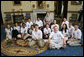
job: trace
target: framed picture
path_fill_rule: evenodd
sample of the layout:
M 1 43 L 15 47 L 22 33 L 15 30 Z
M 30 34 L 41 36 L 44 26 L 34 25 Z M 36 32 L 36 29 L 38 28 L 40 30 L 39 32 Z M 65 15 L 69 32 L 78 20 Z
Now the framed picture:
M 82 3 L 82 1 L 71 1 L 71 5 L 81 5 Z

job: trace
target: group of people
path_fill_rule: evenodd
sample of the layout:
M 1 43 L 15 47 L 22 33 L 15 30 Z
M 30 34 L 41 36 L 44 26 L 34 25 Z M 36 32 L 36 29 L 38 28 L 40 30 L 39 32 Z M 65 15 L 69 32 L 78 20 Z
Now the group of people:
M 56 19 L 52 20 L 49 15 L 51 14 L 48 12 L 47 12 L 45 17 L 43 21 L 38 17 L 35 23 L 32 22 L 30 18 L 29 17 L 27 22 L 24 21 L 24 18 L 19 26 L 17 22 L 16 22 L 12 28 L 8 23 L 7 26 L 5 29 L 6 35 L 6 40 L 12 40 L 10 39 L 16 40 L 20 38 L 22 39 L 26 39 L 30 38 L 33 40 L 29 41 L 29 42 L 28 46 L 31 47 L 36 44 L 40 47 L 43 48 L 41 47 L 45 47 L 44 46 L 46 42 L 45 43 L 44 39 L 48 39 L 48 45 L 49 43 L 48 47 L 49 49 L 53 48 L 53 49 L 57 48 L 58 49 L 62 48 L 66 48 L 66 44 L 69 44 L 71 46 L 82 46 L 81 41 L 81 36 L 82 34 L 80 29 L 79 29 L 77 24 L 76 23 L 73 27 L 72 23 L 69 23 L 66 18 L 64 18 L 61 26 L 58 26 L 60 25 L 56 23 Z M 58 29 L 61 27 L 61 30 Z M 53 24 L 50 23 L 54 22 L 53 23 Z

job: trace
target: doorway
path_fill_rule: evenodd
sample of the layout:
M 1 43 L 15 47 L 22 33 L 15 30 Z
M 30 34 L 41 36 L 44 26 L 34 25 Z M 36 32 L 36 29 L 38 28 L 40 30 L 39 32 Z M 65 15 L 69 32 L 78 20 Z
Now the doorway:
M 46 14 L 47 13 L 37 13 L 37 17 L 38 17 L 43 21 Z
M 56 1 L 54 2 L 54 7 L 55 7 L 55 9 L 54 11 L 57 18 L 62 18 L 64 17 L 67 18 L 67 8 L 68 8 L 68 1 Z M 63 7 L 63 12 L 61 16 L 62 7 Z M 64 7 L 63 6 L 64 6 Z

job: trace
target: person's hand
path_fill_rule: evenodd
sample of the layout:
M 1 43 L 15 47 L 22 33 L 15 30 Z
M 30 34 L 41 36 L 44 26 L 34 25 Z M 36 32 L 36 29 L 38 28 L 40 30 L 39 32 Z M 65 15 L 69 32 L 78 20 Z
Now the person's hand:
M 40 39 L 36 39 L 39 41 L 40 40 L 43 40 L 39 38 Z
M 76 40 L 78 40 L 78 38 L 73 39 Z
M 69 41 L 73 41 L 72 37 L 70 40 L 69 38 Z
M 65 45 L 64 43 L 63 48 L 66 48 L 66 44 Z
M 37 40 L 35 37 L 33 40 Z
M 48 38 L 48 35 L 46 35 L 46 38 Z

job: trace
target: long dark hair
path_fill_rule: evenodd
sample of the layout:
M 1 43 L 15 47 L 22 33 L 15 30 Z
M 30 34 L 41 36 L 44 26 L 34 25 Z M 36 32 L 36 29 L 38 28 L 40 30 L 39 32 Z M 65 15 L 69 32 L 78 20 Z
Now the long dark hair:
M 64 29 L 65 33 L 67 30 L 68 29 L 66 24 L 65 24 L 64 23 L 61 30 L 62 32 L 64 28 L 63 27 L 65 25 L 65 31 Z

